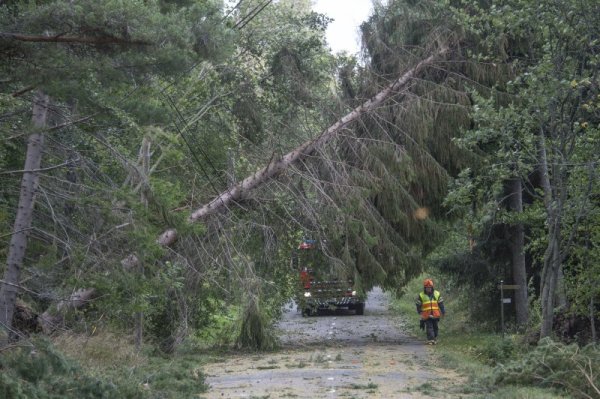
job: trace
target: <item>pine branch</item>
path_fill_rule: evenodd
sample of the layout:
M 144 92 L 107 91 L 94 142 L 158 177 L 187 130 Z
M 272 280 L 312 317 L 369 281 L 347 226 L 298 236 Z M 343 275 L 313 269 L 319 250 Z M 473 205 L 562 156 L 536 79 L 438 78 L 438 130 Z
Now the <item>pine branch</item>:
M 438 52 L 421 61 L 417 65 L 410 69 L 395 81 L 375 96 L 356 108 L 336 122 L 314 139 L 306 142 L 277 160 L 271 160 L 267 166 L 221 193 L 214 199 L 192 213 L 188 219 L 191 222 L 196 222 L 226 207 L 233 202 L 240 200 L 246 193 L 278 175 L 291 165 L 304 159 L 331 140 L 345 127 L 356 120 L 362 115 L 372 110 L 408 84 L 425 68 L 441 58 L 447 52 L 449 48 L 441 48 Z
M 125 39 L 112 36 L 91 37 L 89 36 L 65 36 L 57 35 L 53 36 L 35 35 L 31 35 L 16 33 L 4 32 L 0 32 L 0 37 L 3 38 L 26 42 L 58 43 L 56 42 L 65 43 L 75 43 L 97 45 L 117 44 L 120 45 L 153 45 L 153 43 L 149 41 Z
M 63 167 L 75 162 L 79 162 L 79 159 L 72 161 L 70 160 L 66 162 L 56 165 L 48 167 L 35 169 L 33 170 L 14 170 L 10 171 L 0 172 L 0 175 L 13 174 L 27 173 L 38 172 L 42 172 L 51 170 Z

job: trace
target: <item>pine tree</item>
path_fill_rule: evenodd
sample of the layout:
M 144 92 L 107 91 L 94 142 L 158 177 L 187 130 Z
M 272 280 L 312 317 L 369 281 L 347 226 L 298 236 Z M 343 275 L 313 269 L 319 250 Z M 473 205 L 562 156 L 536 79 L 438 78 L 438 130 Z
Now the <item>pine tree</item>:
M 219 6 L 211 1 L 189 2 L 178 6 L 169 2 L 151 1 L 114 2 L 110 1 L 86 1 L 74 3 L 67 1 L 52 1 L 39 4 L 18 1 L 0 5 L 0 50 L 4 75 L 10 77 L 5 84 L 5 91 L 13 90 L 13 96 L 26 97 L 31 90 L 36 93 L 33 100 L 33 130 L 29 140 L 20 199 L 11 245 L 7 254 L 8 264 L 0 293 L 0 322 L 6 331 L 10 331 L 20 272 L 27 244 L 27 234 L 30 229 L 38 171 L 42 161 L 44 132 L 50 129 L 54 131 L 95 118 L 100 120 L 114 113 L 127 112 L 127 99 L 158 78 L 169 79 L 187 71 L 202 59 L 219 55 L 219 41 L 226 37 Z M 76 105 L 70 115 L 60 110 L 68 103 Z M 53 127 L 48 121 L 62 120 Z M 77 113 L 86 115 L 77 119 Z

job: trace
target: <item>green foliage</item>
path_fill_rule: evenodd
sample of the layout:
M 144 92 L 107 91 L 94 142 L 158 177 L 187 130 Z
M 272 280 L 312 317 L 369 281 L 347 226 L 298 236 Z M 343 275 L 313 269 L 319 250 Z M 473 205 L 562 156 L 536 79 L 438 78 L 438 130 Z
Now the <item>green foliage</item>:
M 467 60 L 503 66 L 497 70 L 504 72 L 486 90 L 476 85 L 468 85 L 473 103 L 471 128 L 462 130 L 452 142 L 472 154 L 475 162 L 452 182 L 444 205 L 459 219 L 454 226 L 458 233 L 473 240 L 472 263 L 477 263 L 479 258 L 507 277 L 511 272 L 503 266 L 510 262 L 510 253 L 506 251 L 509 227 L 521 223 L 528 231 L 526 249 L 530 266 L 529 275 L 545 274 L 548 268 L 546 255 L 553 224 L 559 223 L 561 250 L 564 255 L 563 269 L 569 286 L 566 292 L 575 306 L 571 309 L 580 316 L 587 313 L 591 302 L 598 298 L 598 290 L 580 290 L 575 287 L 590 278 L 586 270 L 594 270 L 595 258 L 590 232 L 595 231 L 597 207 L 591 200 L 597 193 L 595 157 L 589 150 L 597 151 L 599 114 L 596 106 L 598 93 L 597 63 L 598 3 L 591 1 L 577 3 L 567 2 L 514 0 L 495 3 L 472 1 L 453 2 L 450 7 L 455 19 L 463 28 L 466 39 L 478 44 L 465 52 Z M 518 213 L 505 211 L 507 196 L 506 183 L 516 177 L 524 182 L 524 212 Z M 544 203 L 540 180 L 541 171 L 540 140 L 542 136 L 546 147 L 551 196 L 550 202 Z M 455 270 L 459 275 L 470 276 L 473 269 L 469 268 L 463 272 Z M 453 255 L 448 253 L 448 263 L 452 263 Z
M 420 276 L 410 281 L 406 286 L 402 295 L 396 297 L 392 303 L 392 309 L 402 316 L 405 323 L 403 327 L 408 333 L 420 339 L 424 339 L 424 333 L 420 331 L 414 301 L 417 292 L 421 290 L 424 277 L 433 278 L 444 299 L 447 315 L 439 322 L 440 334 L 435 350 L 434 360 L 445 367 L 457 370 L 468 378 L 461 393 L 488 398 L 516 398 L 541 399 L 566 397 L 563 389 L 556 392 L 548 387 L 541 387 L 536 384 L 520 383 L 514 386 L 507 383 L 497 383 L 497 377 L 502 369 L 513 363 L 517 363 L 521 356 L 527 356 L 536 349 L 525 344 L 522 335 L 509 335 L 503 338 L 497 333 L 488 332 L 487 327 L 473 318 L 469 311 L 469 305 L 472 300 L 472 293 L 443 276 L 434 273 Z
M 103 1 L 81 1 L 75 6 L 65 1 L 53 1 L 33 6 L 25 2 L 15 2 L 12 7 L 4 6 L 0 9 L 0 20 L 5 31 L 34 35 L 58 35 L 90 40 L 90 45 L 83 46 L 75 41 L 53 46 L 42 43 L 3 39 L 0 50 L 7 55 L 4 66 L 10 68 L 10 74 L 24 84 L 43 85 L 45 90 L 54 98 L 78 98 L 82 101 L 90 101 L 89 93 L 80 90 L 80 82 L 85 79 L 89 88 L 91 82 L 104 87 L 116 87 L 120 84 L 129 83 L 134 75 L 143 76 L 148 73 L 156 73 L 169 76 L 187 70 L 196 56 L 213 57 L 227 46 L 218 46 L 226 33 L 219 32 L 218 7 L 213 1 L 195 2 L 192 6 L 162 12 L 157 1 L 132 1 L 124 2 L 107 0 Z M 36 64 L 18 63 L 17 53 L 36 60 Z
M 514 358 L 519 353 L 517 346 L 513 340 L 509 338 L 502 338 L 487 342 L 485 346 L 481 350 L 481 354 L 490 366 L 494 366 L 498 364 L 505 364 Z
M 348 136 L 337 140 L 332 166 L 324 162 L 315 169 L 323 181 L 323 204 L 332 196 L 335 205 L 320 212 L 320 232 L 330 243 L 332 253 L 354 269 L 367 290 L 377 283 L 390 289 L 401 287 L 422 271 L 422 258 L 442 240 L 443 232 L 435 221 L 443 215 L 440 203 L 446 192 L 449 175 L 455 175 L 473 156 L 450 140 L 458 130 L 471 124 L 467 110 L 471 103 L 466 87 L 472 82 L 481 82 L 488 77 L 485 72 L 469 73 L 462 65 L 445 65 L 445 69 L 426 70 L 414 84 L 403 90 L 403 100 L 386 104 L 364 117 Z M 370 97 L 395 77 L 400 76 L 420 60 L 435 51 L 438 46 L 452 46 L 461 36 L 452 13 L 442 3 L 431 1 L 418 2 L 395 1 L 375 7 L 375 12 L 362 26 L 364 49 L 369 61 L 367 68 L 352 70 L 352 60 L 340 60 L 340 84 L 349 108 Z
M 236 347 L 254 350 L 271 350 L 275 348 L 277 344 L 277 339 L 272 328 L 272 318 L 269 314 L 269 308 L 263 308 L 257 292 L 250 292 L 245 295 L 247 299 L 246 305 L 241 310 L 239 322 L 239 330 L 236 340 Z
M 195 348 L 226 347 L 230 347 L 234 344 L 235 340 L 236 329 L 238 325 L 237 321 L 240 310 L 239 306 L 228 305 L 223 299 L 207 298 L 208 305 L 199 307 L 198 311 L 202 317 L 197 318 L 204 321 L 187 340 L 185 345 Z
M 574 379 L 578 369 L 575 363 L 581 361 L 580 365 L 588 364 L 586 359 L 576 357 L 568 363 L 558 366 L 559 361 L 553 362 L 552 369 L 547 368 L 544 375 L 545 354 L 552 352 L 554 356 L 564 359 L 579 351 L 572 345 L 567 352 L 564 345 L 552 343 L 551 348 L 547 346 L 550 341 L 541 341 L 540 345 L 543 349 L 530 346 L 522 335 L 508 335 L 503 338 L 497 333 L 488 333 L 486 327 L 472 319 L 469 310 L 472 300 L 469 291 L 459 287 L 453 282 L 437 274 L 420 276 L 409 283 L 406 288 L 406 294 L 394 300 L 393 306 L 408 322 L 407 330 L 412 335 L 423 338 L 423 332 L 418 329 L 418 317 L 415 310 L 414 297 L 421 288 L 423 278 L 432 277 L 444 297 L 447 314 L 440 322 L 440 335 L 432 357 L 443 366 L 457 370 L 468 378 L 463 387 L 461 393 L 493 399 L 524 398 L 544 399 L 549 398 L 563 398 L 574 392 L 570 388 L 553 384 L 539 384 L 530 371 L 535 364 L 540 375 L 546 376 L 554 370 L 557 376 L 559 372 L 571 373 Z M 593 362 L 598 354 L 590 356 L 591 351 L 585 350 Z M 577 378 L 581 381 L 585 378 L 581 373 Z
M 8 350 L 0 359 L 0 367 L 3 371 L 0 375 L 0 393 L 2 397 L 18 399 L 35 398 L 43 399 L 58 398 L 110 398 L 114 397 L 127 398 L 144 398 L 143 394 L 139 386 L 128 384 L 116 384 L 112 381 L 106 379 L 93 377 L 74 362 L 66 358 L 60 353 L 46 340 L 34 340 L 31 345 Z
M 517 360 L 498 366 L 495 371 L 495 384 L 523 384 L 546 387 L 558 387 L 566 389 L 575 397 L 587 398 L 594 397 L 600 394 L 597 388 L 600 384 L 599 370 L 600 366 L 600 351 L 598 347 L 592 344 L 581 348 L 576 344 L 566 345 L 555 342 L 548 338 L 544 338 L 539 343 L 537 347 Z
M 208 387 L 204 382 L 204 375 L 199 368 L 197 360 L 193 359 L 180 359 L 174 367 L 166 367 L 159 373 L 149 373 L 147 376 L 147 384 L 156 392 L 155 396 L 170 398 L 197 398 L 198 394 L 206 391 Z
M 195 398 L 209 388 L 204 381 L 205 376 L 202 369 L 208 359 L 194 348 L 192 355 L 189 347 L 181 347 L 176 355 L 168 356 L 161 352 L 156 355 L 150 354 L 155 352 L 150 345 L 144 345 L 139 351 L 132 345 L 130 337 L 119 334 L 108 333 L 99 327 L 92 335 L 70 333 L 60 335 L 54 338 L 56 347 L 79 363 L 81 369 L 103 381 L 110 381 L 115 387 L 128 386 L 134 391 L 139 393 L 138 398 L 167 398 L 171 399 L 184 398 Z

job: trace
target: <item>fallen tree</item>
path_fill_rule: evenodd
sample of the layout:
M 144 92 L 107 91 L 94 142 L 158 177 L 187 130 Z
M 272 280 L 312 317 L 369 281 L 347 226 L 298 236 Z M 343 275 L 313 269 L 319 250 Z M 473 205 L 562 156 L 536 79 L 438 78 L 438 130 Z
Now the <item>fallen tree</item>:
M 330 141 L 344 128 L 356 120 L 362 115 L 371 111 L 383 103 L 392 96 L 402 91 L 424 70 L 444 58 L 448 51 L 448 47 L 442 47 L 433 54 L 419 62 L 373 97 L 342 117 L 316 137 L 302 144 L 278 159 L 270 161 L 268 165 L 222 192 L 209 202 L 191 213 L 187 221 L 193 223 L 201 221 L 209 216 L 219 212 L 243 198 L 248 193 L 277 176 L 293 164 L 303 160 Z M 82 306 L 96 293 L 90 289 L 82 289 L 76 291 L 68 300 L 46 311 L 42 316 L 42 324 L 44 331 L 49 333 L 64 320 L 60 314 L 66 310 Z M 176 229 L 169 228 L 158 237 L 156 242 L 163 247 L 171 246 L 177 239 L 178 235 Z M 139 261 L 135 254 L 130 254 L 120 262 L 126 271 L 138 267 Z M 87 297 L 82 301 L 82 295 Z
M 221 193 L 214 199 L 191 213 L 188 222 L 197 222 L 227 207 L 231 204 L 243 198 L 245 194 L 275 177 L 294 163 L 302 160 L 334 138 L 342 129 L 358 119 L 362 115 L 374 109 L 390 97 L 404 88 L 421 72 L 426 68 L 442 58 L 448 51 L 448 47 L 442 47 L 434 54 L 421 61 L 376 95 L 341 118 L 315 138 L 306 142 L 283 156 L 279 159 L 270 161 L 268 165 L 236 184 Z
M 42 315 L 39 316 L 39 323 L 44 333 L 48 334 L 52 332 L 63 323 L 65 312 L 82 308 L 93 299 L 96 294 L 96 290 L 92 287 L 87 289 L 80 289 L 71 294 L 67 300 L 61 300 L 54 308 L 54 306 L 45 311 Z

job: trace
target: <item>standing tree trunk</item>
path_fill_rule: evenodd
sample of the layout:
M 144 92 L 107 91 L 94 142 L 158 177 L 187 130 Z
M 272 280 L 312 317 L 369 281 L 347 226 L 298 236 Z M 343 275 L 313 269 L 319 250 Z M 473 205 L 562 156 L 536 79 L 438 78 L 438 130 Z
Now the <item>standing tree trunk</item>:
M 591 334 L 592 343 L 597 343 L 597 334 L 595 322 L 595 314 L 596 312 L 595 307 L 595 303 L 594 299 L 597 294 L 597 291 L 593 289 L 589 291 L 590 295 L 589 302 L 589 314 Z M 585 249 L 583 261 L 583 265 L 589 265 L 590 260 L 590 252 L 592 249 L 592 244 L 590 236 L 590 227 L 586 227 L 585 244 Z M 593 178 L 593 174 L 589 177 Z M 592 181 L 590 178 L 590 184 Z
M 554 316 L 555 296 L 561 263 L 560 244 L 560 212 L 561 206 L 557 202 L 560 196 L 554 196 L 550 180 L 544 132 L 540 130 L 538 145 L 539 145 L 541 176 L 541 183 L 544 195 L 544 204 L 546 211 L 546 217 L 548 228 L 548 243 L 544 256 L 544 260 L 541 278 L 541 295 L 542 321 L 540 335 L 541 338 L 548 337 L 552 332 Z
M 140 167 L 142 174 L 142 179 L 140 193 L 140 199 L 146 211 L 148 207 L 148 198 L 147 194 L 149 189 L 150 159 L 151 155 L 151 142 L 147 137 L 143 137 L 142 144 L 140 150 L 140 157 L 141 163 Z M 141 349 L 143 341 L 143 327 L 144 315 L 142 311 L 140 311 L 135 313 L 135 341 L 136 349 L 139 353 Z M 143 264 L 138 271 L 143 277 L 144 271 Z
M 595 324 L 595 311 L 594 296 L 592 295 L 590 299 L 589 307 L 590 313 L 589 312 L 591 326 L 592 342 L 595 343 L 597 342 L 597 334 Z
M 527 324 L 529 318 L 528 311 L 528 305 L 527 282 L 525 257 L 524 248 L 524 228 L 523 223 L 519 222 L 511 226 L 511 235 L 512 269 L 514 283 L 519 286 L 515 293 L 516 318 L 518 326 L 523 326 Z M 509 208 L 514 212 L 520 214 L 523 212 L 522 194 L 522 183 L 520 177 L 510 180 Z
M 33 131 L 28 140 L 25 163 L 16 215 L 7 258 L 7 267 L 4 274 L 4 282 L 0 289 L 0 327 L 12 336 L 12 322 L 23 261 L 26 251 L 28 235 L 31 228 L 33 211 L 35 203 L 35 196 L 39 179 L 37 170 L 40 168 L 44 138 L 43 130 L 46 126 L 49 98 L 43 92 L 37 91 L 33 99 L 32 116 Z

